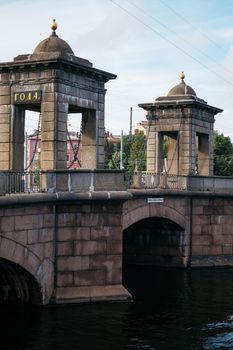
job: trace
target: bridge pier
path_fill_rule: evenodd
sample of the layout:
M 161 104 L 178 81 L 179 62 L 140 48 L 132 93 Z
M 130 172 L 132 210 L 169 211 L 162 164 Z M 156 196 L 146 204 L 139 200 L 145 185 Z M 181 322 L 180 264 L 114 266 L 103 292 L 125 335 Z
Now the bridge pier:
M 101 300 L 110 300 L 115 301 L 132 299 L 122 284 L 122 202 L 130 198 L 130 193 L 122 191 L 117 192 L 103 192 L 75 194 L 67 193 L 56 193 L 21 195 L 12 195 L 8 197 L 0 197 L 0 257 L 22 268 L 36 280 L 40 288 L 43 304 L 54 303 L 67 303 L 90 302 Z
M 122 222 L 121 218 L 122 208 L 122 201 L 106 201 L 104 198 L 97 201 L 80 201 L 75 203 L 63 204 L 57 204 L 56 250 L 56 280 L 55 303 L 68 303 L 92 301 L 105 300 L 125 300 L 131 298 L 129 294 L 122 285 Z

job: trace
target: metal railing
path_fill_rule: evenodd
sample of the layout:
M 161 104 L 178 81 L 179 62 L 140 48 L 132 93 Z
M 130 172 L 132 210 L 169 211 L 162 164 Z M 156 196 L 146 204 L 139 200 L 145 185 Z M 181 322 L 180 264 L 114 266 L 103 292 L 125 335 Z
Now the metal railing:
M 186 190 L 188 187 L 188 176 L 176 175 L 164 173 L 154 173 L 138 172 L 134 174 L 132 186 L 131 187 L 140 189 L 147 188 L 151 189 L 154 188 L 170 189 L 174 190 L 178 189 L 179 190 Z
M 70 192 L 81 193 L 91 191 L 123 191 L 127 188 L 136 189 L 163 189 L 168 190 L 205 191 L 217 193 L 233 193 L 233 177 L 207 176 L 201 176 L 197 175 L 189 176 L 178 175 L 163 173 L 154 173 L 138 172 L 133 175 L 133 182 L 129 185 L 124 183 L 124 171 L 116 171 L 94 170 L 83 169 L 81 170 L 76 170 L 28 172 L 18 172 L 0 171 L 0 195 L 2 196 L 7 194 L 22 193 L 51 192 Z
M 134 174 L 132 183 L 131 188 L 140 189 L 157 189 L 180 190 L 193 191 L 204 192 L 204 191 L 216 193 L 222 193 L 233 194 L 233 177 L 214 176 L 210 176 L 188 175 L 187 176 L 162 173 L 154 173 L 138 172 Z
M 3 171 L 5 172 L 0 172 L 0 194 L 24 193 L 31 192 L 40 192 L 41 178 L 41 173 L 39 172 L 11 172 Z

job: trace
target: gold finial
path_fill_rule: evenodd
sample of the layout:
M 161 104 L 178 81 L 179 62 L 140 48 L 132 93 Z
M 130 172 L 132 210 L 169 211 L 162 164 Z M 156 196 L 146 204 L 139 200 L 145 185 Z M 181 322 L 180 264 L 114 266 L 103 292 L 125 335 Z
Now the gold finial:
M 53 31 L 54 32 L 55 32 L 57 28 L 57 24 L 54 18 L 53 21 L 51 25 L 52 26 L 50 26 Z
M 185 75 L 183 71 L 180 73 L 180 79 L 183 81 L 185 79 Z

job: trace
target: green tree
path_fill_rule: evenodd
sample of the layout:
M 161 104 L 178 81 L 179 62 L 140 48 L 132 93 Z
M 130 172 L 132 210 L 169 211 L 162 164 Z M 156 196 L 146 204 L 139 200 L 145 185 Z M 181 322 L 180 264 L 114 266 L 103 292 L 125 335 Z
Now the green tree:
M 126 174 L 131 176 L 134 171 L 146 171 L 146 138 L 142 131 L 137 133 L 123 136 L 123 164 Z M 106 136 L 105 143 L 105 169 L 120 169 L 120 142 L 113 144 Z
M 113 142 L 111 142 L 108 138 L 106 134 L 105 138 L 104 149 L 104 160 L 105 168 L 108 169 L 110 168 L 110 164 L 112 160 L 113 155 L 115 151 L 115 148 Z
M 214 136 L 214 175 L 221 176 L 233 176 L 233 145 L 232 145 L 230 137 L 227 137 L 222 134 L 223 133 L 219 134 L 217 132 Z
M 132 173 L 136 171 L 145 171 L 146 169 L 146 138 L 143 132 L 139 132 L 135 134 L 134 133 L 132 143 L 130 148 L 129 157 L 129 164 L 128 171 Z

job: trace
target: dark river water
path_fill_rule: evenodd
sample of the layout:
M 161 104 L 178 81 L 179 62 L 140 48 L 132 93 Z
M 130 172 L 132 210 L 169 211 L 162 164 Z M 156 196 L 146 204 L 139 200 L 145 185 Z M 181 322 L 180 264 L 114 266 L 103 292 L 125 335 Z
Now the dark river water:
M 134 303 L 102 303 L 71 306 L 49 307 L 41 309 L 25 309 L 1 307 L 0 349 L 29 350 L 90 350 L 151 349 L 155 350 L 174 349 L 180 350 L 199 349 L 209 350 L 216 349 L 233 349 L 233 270 L 229 269 L 184 271 L 175 269 L 170 270 L 151 268 L 131 268 L 126 269 L 124 273 L 124 283 L 134 296 Z

